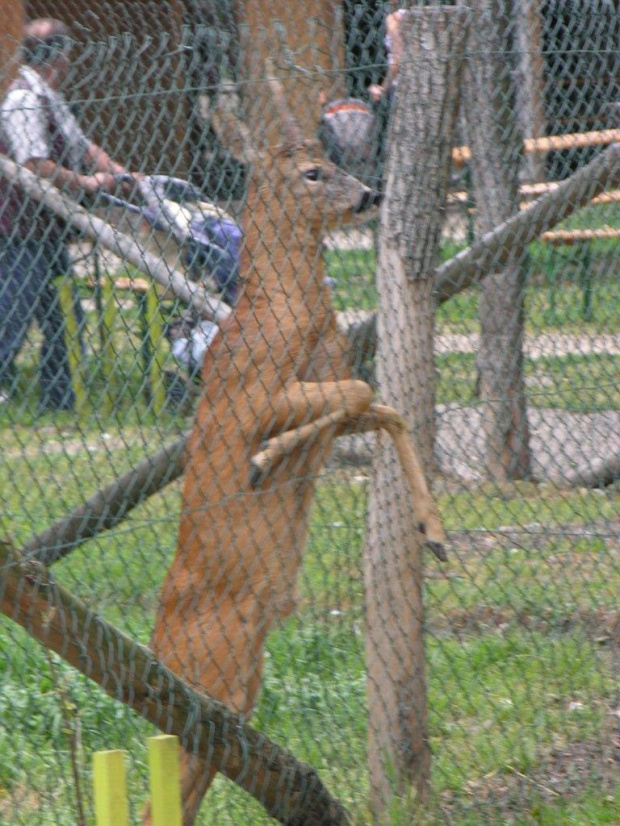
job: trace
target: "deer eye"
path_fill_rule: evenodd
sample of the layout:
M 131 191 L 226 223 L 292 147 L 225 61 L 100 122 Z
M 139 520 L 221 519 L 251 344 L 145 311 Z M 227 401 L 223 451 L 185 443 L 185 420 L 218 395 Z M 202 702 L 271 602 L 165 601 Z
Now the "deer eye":
M 322 170 L 317 167 L 306 170 L 304 173 L 304 177 L 308 180 L 313 181 L 317 181 L 321 180 L 322 176 Z

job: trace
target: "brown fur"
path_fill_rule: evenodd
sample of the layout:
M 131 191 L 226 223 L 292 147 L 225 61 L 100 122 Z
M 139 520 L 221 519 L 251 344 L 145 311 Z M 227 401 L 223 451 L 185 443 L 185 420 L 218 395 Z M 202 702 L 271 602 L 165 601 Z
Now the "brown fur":
M 407 440 L 402 420 L 391 409 L 372 405 L 372 390 L 365 382 L 352 380 L 346 341 L 337 328 L 329 290 L 324 286 L 320 235 L 328 228 L 349 220 L 369 190 L 331 164 L 317 147 L 301 140 L 270 152 L 255 163 L 247 202 L 246 245 L 242 261 L 243 289 L 234 313 L 208 351 L 203 368 L 203 390 L 189 444 L 177 553 L 163 587 L 152 640 L 153 651 L 172 669 L 196 687 L 247 717 L 253 711 L 260 685 L 264 642 L 270 629 L 294 610 L 295 584 L 305 544 L 315 478 L 326 460 L 334 437 L 343 432 L 387 427 Z M 202 798 L 218 768 L 182 754 L 182 789 L 185 826 L 192 825 Z M 266 473 L 259 479 L 251 466 L 264 440 L 313 424 L 292 437 L 299 443 L 288 452 L 276 451 Z M 443 535 L 414 455 L 413 477 L 426 530 L 440 542 Z

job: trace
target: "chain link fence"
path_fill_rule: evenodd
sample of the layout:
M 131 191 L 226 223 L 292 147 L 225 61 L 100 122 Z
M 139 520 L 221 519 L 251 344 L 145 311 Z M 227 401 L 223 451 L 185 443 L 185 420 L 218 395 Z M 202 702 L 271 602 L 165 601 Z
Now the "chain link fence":
M 93 824 L 92 754 L 100 749 L 128 749 L 132 823 L 149 823 L 145 738 L 160 728 L 181 735 L 185 824 L 334 823 L 352 823 L 614 823 L 620 818 L 620 510 L 620 354 L 618 101 L 620 13 L 613 2 L 479 0 L 426 15 L 377 1 L 304 4 L 246 2 L 88 3 L 31 1 L 25 19 L 54 17 L 69 29 L 29 29 L 17 73 L 14 38 L 4 36 L 5 97 L 0 112 L 0 424 L 1 431 L 0 824 Z M 369 385 L 377 401 L 393 405 L 408 423 L 447 538 L 404 446 L 406 480 L 390 445 L 398 419 L 371 404 Z M 396 54 L 400 60 L 391 86 L 385 79 Z

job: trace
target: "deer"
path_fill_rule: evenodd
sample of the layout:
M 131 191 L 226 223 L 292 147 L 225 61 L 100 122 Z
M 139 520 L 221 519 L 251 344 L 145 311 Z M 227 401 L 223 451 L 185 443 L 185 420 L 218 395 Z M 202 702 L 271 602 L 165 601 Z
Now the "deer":
M 321 144 L 303 136 L 296 122 L 289 117 L 279 81 L 269 75 L 282 140 L 278 145 L 257 149 L 242 119 L 230 112 L 214 113 L 212 122 L 229 151 L 251 169 L 242 226 L 245 240 L 241 255 L 239 296 L 233 311 L 206 352 L 202 366 L 202 388 L 188 445 L 177 549 L 162 588 L 151 641 L 153 652 L 164 664 L 196 688 L 248 719 L 259 696 L 264 649 L 268 632 L 295 610 L 297 574 L 302 561 L 316 479 L 328 458 L 335 439 L 343 434 L 385 430 L 392 438 L 407 478 L 421 536 L 442 559 L 445 535 L 404 418 L 393 409 L 375 402 L 371 385 L 353 377 L 347 337 L 339 330 L 322 259 L 322 237 L 326 231 L 350 222 L 378 205 L 378 194 L 329 161 Z M 184 826 L 191 825 L 218 768 L 181 749 L 181 785 Z M 143 818 L 144 826 L 152 822 L 148 805 Z

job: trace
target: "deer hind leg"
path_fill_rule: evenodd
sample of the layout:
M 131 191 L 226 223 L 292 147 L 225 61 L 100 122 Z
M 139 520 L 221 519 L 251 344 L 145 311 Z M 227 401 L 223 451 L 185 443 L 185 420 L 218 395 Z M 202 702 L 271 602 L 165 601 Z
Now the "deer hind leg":
M 259 599 L 252 595 L 241 597 L 231 595 L 216 597 L 208 610 L 203 606 L 193 606 L 191 611 L 167 630 L 165 619 L 156 626 L 152 642 L 153 651 L 169 668 L 193 685 L 247 719 L 254 709 L 260 689 L 265 639 L 270 626 L 266 610 Z M 193 826 L 202 801 L 219 767 L 184 749 L 181 753 L 180 772 L 183 818 L 183 826 Z M 145 807 L 142 816 L 142 826 L 153 826 L 150 804 Z

